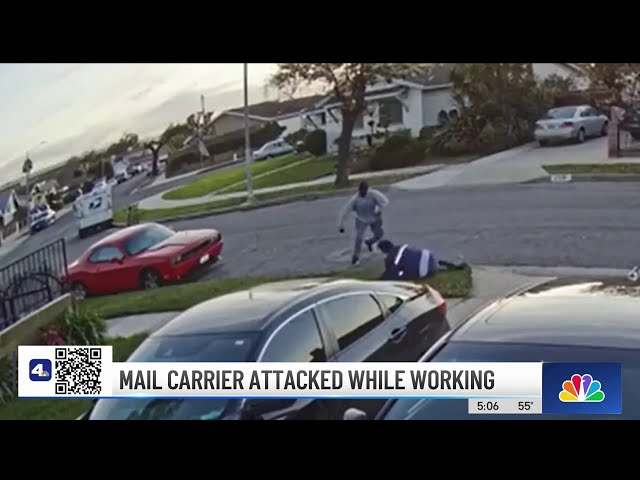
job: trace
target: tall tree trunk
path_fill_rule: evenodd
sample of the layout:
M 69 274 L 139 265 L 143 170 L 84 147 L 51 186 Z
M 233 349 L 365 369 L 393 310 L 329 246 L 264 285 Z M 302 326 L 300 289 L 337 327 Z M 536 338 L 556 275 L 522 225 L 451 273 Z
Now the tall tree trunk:
M 357 116 L 343 110 L 342 113 L 342 129 L 340 139 L 338 146 L 338 163 L 335 184 L 336 187 L 347 187 L 349 184 L 349 168 L 350 150 L 353 130 Z
M 156 149 L 152 149 L 153 160 L 152 161 L 152 176 L 154 177 L 158 176 L 158 163 L 159 151 Z

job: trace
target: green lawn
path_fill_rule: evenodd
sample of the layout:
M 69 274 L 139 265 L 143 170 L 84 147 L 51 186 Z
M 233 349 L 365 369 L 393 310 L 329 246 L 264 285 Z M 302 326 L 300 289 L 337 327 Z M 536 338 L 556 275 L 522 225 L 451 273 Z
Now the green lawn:
M 207 195 L 221 190 L 230 187 L 235 184 L 243 182 L 245 178 L 245 166 L 238 166 L 233 168 L 219 172 L 215 172 L 208 176 L 193 181 L 179 188 L 170 191 L 164 194 L 163 198 L 167 200 L 177 200 L 195 198 Z M 293 155 L 284 156 L 253 163 L 251 167 L 252 175 L 256 176 L 264 174 L 275 169 L 284 167 L 300 161 L 306 158 L 308 154 L 291 154 Z
M 640 174 L 640 163 L 599 163 L 595 164 L 568 164 L 546 165 L 543 167 L 548 173 L 553 174 L 593 175 L 605 174 L 620 175 L 636 175 Z
M 234 198 L 186 206 L 152 210 L 138 209 L 139 221 L 157 221 L 182 216 L 208 213 L 212 214 L 229 210 L 245 208 L 246 195 L 238 198 Z M 348 188 L 338 189 L 331 183 L 316 185 L 312 187 L 298 187 L 281 191 L 256 195 L 255 199 L 258 204 L 280 203 L 284 201 L 296 201 L 318 196 L 344 193 L 355 189 L 360 180 L 352 180 Z M 372 177 L 367 180 L 370 186 L 377 186 L 388 185 L 402 181 L 412 177 L 417 174 L 392 174 L 383 176 Z M 123 209 L 115 213 L 114 222 L 127 222 L 127 210 Z
M 74 420 L 84 413 L 91 406 L 91 401 L 83 399 L 57 400 L 55 399 L 16 399 L 15 401 L 0 405 L 0 420 Z M 144 333 L 133 337 L 108 339 L 107 343 L 113 345 L 113 361 L 118 362 L 125 361 L 137 346 L 147 337 Z
M 253 184 L 255 190 L 285 185 L 311 181 L 335 173 L 336 156 L 326 156 L 328 157 L 313 158 L 305 162 L 287 169 L 260 177 L 254 179 Z M 245 191 L 247 187 L 246 181 L 219 192 L 222 193 Z
M 218 279 L 163 287 L 155 290 L 138 291 L 87 299 L 82 302 L 82 307 L 95 311 L 105 318 L 111 318 L 142 313 L 173 311 L 181 311 L 211 298 L 240 290 L 251 288 L 267 282 L 287 280 L 287 277 L 246 277 L 234 279 Z M 456 298 L 468 296 L 472 286 L 470 269 L 458 271 L 443 272 L 427 283 L 440 291 L 445 297 Z M 355 278 L 365 280 L 374 280 L 380 277 L 381 269 L 370 267 L 320 275 L 338 278 Z M 319 277 L 315 274 L 305 276 L 305 278 Z

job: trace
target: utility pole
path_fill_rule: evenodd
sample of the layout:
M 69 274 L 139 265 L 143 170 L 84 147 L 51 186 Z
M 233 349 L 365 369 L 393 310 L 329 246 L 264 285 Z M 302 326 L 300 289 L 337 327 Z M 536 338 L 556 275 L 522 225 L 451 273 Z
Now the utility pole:
M 253 183 L 251 167 L 252 165 L 252 154 L 250 140 L 249 113 L 248 92 L 248 63 L 243 63 L 244 73 L 244 118 L 245 140 L 245 160 L 246 172 L 247 194 L 247 202 L 250 203 L 254 201 Z
M 201 144 L 204 142 L 204 131 L 206 119 L 205 100 L 204 95 L 201 95 L 201 111 L 200 118 L 198 124 L 198 139 Z M 201 168 L 202 169 L 204 165 L 204 157 L 202 151 L 202 149 L 199 144 L 199 153 Z

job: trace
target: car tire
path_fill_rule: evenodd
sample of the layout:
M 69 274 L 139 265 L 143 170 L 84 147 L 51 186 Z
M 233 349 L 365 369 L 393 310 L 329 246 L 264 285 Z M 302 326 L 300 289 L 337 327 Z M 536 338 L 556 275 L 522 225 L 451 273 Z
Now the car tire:
M 603 125 L 601 132 L 601 136 L 606 137 L 608 134 L 608 122 L 605 122 Z
M 72 285 L 72 291 L 75 299 L 80 300 L 84 299 L 86 298 L 88 293 L 85 285 L 81 282 L 74 282 Z
M 576 141 L 577 139 L 577 143 L 584 143 L 585 141 L 585 130 L 582 128 L 581 127 L 577 134 Z
M 157 288 L 161 286 L 160 276 L 155 269 L 144 269 L 140 275 L 140 287 L 144 290 L 151 290 Z
M 539 140 L 538 142 L 540 147 L 545 147 L 549 145 L 549 144 L 548 140 Z
M 78 234 L 78 236 L 80 239 L 84 239 L 86 237 L 86 233 L 85 229 L 79 229 Z

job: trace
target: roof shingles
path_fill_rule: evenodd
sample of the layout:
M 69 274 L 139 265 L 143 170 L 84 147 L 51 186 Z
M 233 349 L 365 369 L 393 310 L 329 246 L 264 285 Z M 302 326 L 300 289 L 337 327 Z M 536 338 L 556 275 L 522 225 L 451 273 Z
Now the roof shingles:
M 266 118 L 274 118 L 297 113 L 314 105 L 324 98 L 326 95 L 313 95 L 280 102 L 276 101 L 268 101 L 249 106 L 249 115 Z M 229 112 L 241 114 L 244 113 L 244 107 L 241 107 L 229 110 Z

